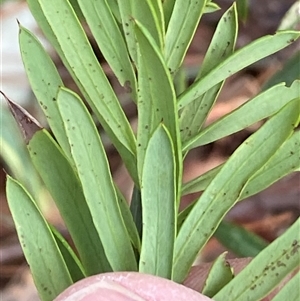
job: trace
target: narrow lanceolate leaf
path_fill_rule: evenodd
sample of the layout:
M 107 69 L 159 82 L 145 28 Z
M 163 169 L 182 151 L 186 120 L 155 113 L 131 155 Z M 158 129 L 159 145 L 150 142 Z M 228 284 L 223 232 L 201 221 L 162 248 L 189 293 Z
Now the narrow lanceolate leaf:
M 160 42 L 163 47 L 164 44 L 165 28 L 164 14 L 163 9 L 163 5 L 161 0 L 147 0 L 148 3 L 152 11 L 155 21 L 159 36 L 161 41 Z
M 141 181 L 141 189 L 143 221 L 142 248 L 140 258 L 139 271 L 171 279 L 173 254 L 176 226 L 176 220 L 175 218 L 177 210 L 176 199 L 176 174 L 173 145 L 169 134 L 163 125 L 159 125 L 150 139 L 146 150 Z
M 226 11 L 220 20 L 202 64 L 197 79 L 205 76 L 206 75 L 221 62 L 233 53 L 235 46 L 237 34 L 238 22 L 236 10 L 236 6 L 235 4 Z M 193 101 L 183 108 L 180 118 L 181 127 L 180 125 L 181 137 L 183 143 L 191 139 L 198 133 L 207 117 L 223 85 L 224 81 L 213 87 L 200 97 Z
M 234 301 L 251 300 L 260 300 L 268 294 L 272 290 L 291 272 L 300 266 L 300 242 L 299 235 L 300 219 L 298 219 L 288 230 L 254 258 L 239 274 L 238 277 L 235 278 L 213 297 L 213 300 L 220 301 L 225 299 Z M 293 300 L 289 298 L 281 300 Z
M 189 150 L 198 146 L 207 144 L 234 133 L 239 131 L 261 120 L 274 114 L 275 113 L 292 99 L 299 96 L 300 83 L 299 79 L 293 83 L 291 87 L 287 87 L 282 83 L 272 87 L 266 91 L 259 94 L 241 106 L 221 118 L 204 129 L 198 134 L 187 141 L 184 145 L 184 150 Z
M 298 51 L 284 63 L 283 67 L 264 83 L 263 87 L 261 89 L 264 91 L 278 84 L 278 83 L 285 82 L 287 86 L 291 86 L 294 81 L 298 79 L 299 82 L 300 76 L 300 51 Z
M 299 7 L 299 3 L 300 2 L 296 1 L 294 3 L 285 14 L 282 19 L 279 25 L 278 30 L 295 29 L 300 23 L 299 17 L 300 17 Z
M 218 257 L 213 263 L 209 272 L 206 280 L 205 281 L 203 289 L 201 293 L 209 297 L 213 296 L 228 283 L 233 279 L 234 275 L 233 276 L 233 271 L 230 265 L 226 260 L 227 251 L 219 256 Z
M 179 183 L 181 171 L 181 151 L 179 154 L 179 135 L 176 103 L 174 87 L 173 88 L 171 77 L 164 63 L 163 59 L 159 50 L 155 43 L 147 31 L 139 22 L 136 30 L 136 34 L 138 45 L 139 54 L 138 61 L 138 73 L 139 91 L 138 104 L 139 118 L 137 139 L 138 149 L 138 169 L 139 177 L 141 177 L 145 153 L 148 142 L 153 132 L 158 126 L 162 122 L 166 127 L 170 133 L 172 141 L 174 145 L 177 168 L 176 174 Z
M 98 234 L 96 230 L 82 190 L 81 184 L 71 165 L 51 136 L 44 130 L 36 133 L 30 141 L 28 147 L 33 162 L 48 190 L 52 196 L 68 229 L 78 251 L 86 274 L 91 275 L 112 270 L 107 260 Z
M 136 65 L 137 62 L 137 50 L 135 38 L 134 27 L 133 11 L 132 2 L 134 0 L 117 0 L 118 2 L 119 9 L 123 28 L 124 36 L 125 36 L 128 49 L 131 58 Z M 146 1 L 142 1 L 141 4 L 145 4 Z
M 71 151 L 83 189 L 84 195 L 89 208 L 96 228 L 101 239 L 106 256 L 113 270 L 117 271 L 124 270 L 136 270 L 137 268 L 135 257 L 131 244 L 129 235 L 124 223 L 118 202 L 117 196 L 104 149 L 95 125 L 85 106 L 75 94 L 62 88 L 58 94 L 58 105 L 60 113 L 65 123 L 66 132 L 70 143 Z
M 180 108 L 202 95 L 211 88 L 222 81 L 235 73 L 259 60 L 276 52 L 286 47 L 295 41 L 300 35 L 300 33 L 295 31 L 285 31 L 260 38 L 241 49 L 237 51 L 221 63 L 205 76 L 201 78 L 194 83 L 180 96 L 178 100 Z
M 50 227 L 56 242 L 63 257 L 69 272 L 71 276 L 74 283 L 82 279 L 86 276 L 84 269 L 78 258 L 68 243 L 64 238 L 53 226 L 49 225 Z
M 300 135 L 300 131 L 296 130 L 291 137 L 287 140 L 267 163 L 254 175 L 246 186 L 241 195 L 240 200 L 244 199 L 261 191 L 265 189 L 280 179 L 289 174 L 299 169 L 300 165 L 299 148 Z M 299 100 L 299 107 L 300 105 L 300 98 Z
M 141 194 L 140 189 L 136 186 L 135 185 L 132 194 L 130 205 L 130 210 L 140 238 L 142 238 L 142 211 Z
M 148 0 L 149 1 L 143 0 L 144 1 L 136 0 L 118 0 L 119 7 L 121 15 L 123 29 L 129 52 L 133 61 L 137 64 L 137 48 L 135 36 L 135 20 L 141 23 L 147 28 L 155 42 L 161 49 L 163 46 L 163 39 L 161 26 L 161 22 L 156 14 L 157 12 L 153 6 L 152 1 Z
M 207 13 L 212 13 L 216 11 L 221 9 L 219 5 L 213 2 L 209 1 L 206 4 L 204 11 L 205 15 Z
M 136 250 L 140 251 L 141 245 L 140 236 L 138 230 L 127 202 L 125 198 L 120 191 L 116 185 L 115 187 L 117 193 L 118 201 L 118 202 L 125 225 L 129 235 L 132 243 Z
M 171 74 L 175 74 L 182 62 L 185 54 L 188 48 L 193 37 L 201 17 L 205 8 L 206 0 L 192 0 L 188 1 L 184 0 L 175 1 L 172 13 L 167 29 L 165 40 L 165 59 L 167 63 L 167 66 L 171 73 Z
M 169 23 L 173 10 L 175 4 L 175 0 L 167 0 L 163 1 L 163 11 L 165 23 L 166 28 L 167 27 Z
M 98 45 L 104 57 L 110 66 L 122 86 L 125 86 L 127 92 L 132 94 L 133 99 L 136 99 L 136 80 L 133 68 L 128 53 L 124 38 L 109 6 L 108 1 L 89 1 L 79 0 L 80 7 Z
M 210 183 L 220 170 L 222 168 L 223 164 L 214 168 L 194 179 L 190 181 L 183 184 L 182 187 L 182 196 L 193 193 L 198 192 L 205 190 Z
M 243 227 L 229 222 L 222 221 L 219 226 L 214 235 L 225 247 L 233 252 L 240 257 L 254 257 L 265 248 L 268 244 L 268 242 L 257 235 L 249 231 Z
M 238 15 L 241 21 L 245 23 L 247 20 L 248 13 L 249 9 L 249 0 L 237 0 L 236 3 L 237 3 Z
M 20 49 L 24 66 L 32 89 L 38 101 L 38 102 L 46 117 L 50 127 L 57 140 L 67 156 L 70 158 L 70 152 L 67 138 L 64 131 L 63 122 L 59 114 L 56 102 L 56 97 L 59 87 L 64 86 L 57 69 L 50 57 L 41 44 L 32 33 L 20 25 L 19 38 Z
M 121 24 L 121 20 L 120 11 L 118 5 L 118 0 L 107 0 L 107 2 L 115 18 L 119 24 Z
M 298 271 L 296 275 L 281 289 L 273 299 L 272 301 L 280 301 L 285 300 L 294 301 L 298 301 L 299 297 L 299 291 L 300 275 L 300 271 Z
M 175 242 L 174 269 L 173 279 L 178 282 L 183 281 L 196 256 L 216 229 L 216 227 L 226 213 L 235 203 L 238 200 L 242 190 L 251 177 L 267 162 L 290 135 L 297 124 L 300 112 L 299 101 L 296 99 L 291 101 L 240 146 L 228 160 L 217 175 L 212 181 L 196 203 L 180 229 Z
M 135 166 L 135 138 L 129 123 L 112 88 L 103 71 L 81 26 L 69 2 L 64 0 L 56 0 L 52 1 L 44 0 L 29 0 L 28 3 L 30 9 L 46 36 L 57 51 L 63 62 L 101 123 L 106 132 L 119 152 L 133 179 L 137 182 Z
M 279 149 L 263 167 L 258 171 L 254 175 L 247 183 L 240 196 L 239 197 L 239 201 L 251 196 L 265 189 L 275 182 L 287 175 L 295 171 L 299 171 L 300 168 L 299 151 L 300 131 L 295 131 L 291 137 L 287 139 Z M 182 195 L 198 192 L 205 190 L 206 188 L 221 169 L 223 165 L 219 165 L 219 166 L 191 181 L 182 185 Z M 177 224 L 179 229 L 195 204 L 195 202 L 186 208 L 179 214 Z
M 299 149 L 300 131 L 295 131 L 293 135 L 287 140 L 271 158 L 250 180 L 247 184 L 240 197 L 239 200 L 243 199 L 259 192 L 266 188 L 276 181 L 294 171 L 298 170 L 300 167 L 300 163 L 298 153 Z M 220 164 L 219 166 L 196 178 L 182 185 L 182 195 L 203 191 L 209 184 L 222 167 Z
M 52 301 L 59 294 L 73 283 L 69 272 L 53 235 L 46 221 L 43 217 L 32 198 L 20 184 L 9 176 L 7 176 L 7 183 L 6 190 L 9 207 L 13 217 L 20 243 L 27 261 L 30 267 L 34 280 L 36 286 L 40 296 L 43 301 Z

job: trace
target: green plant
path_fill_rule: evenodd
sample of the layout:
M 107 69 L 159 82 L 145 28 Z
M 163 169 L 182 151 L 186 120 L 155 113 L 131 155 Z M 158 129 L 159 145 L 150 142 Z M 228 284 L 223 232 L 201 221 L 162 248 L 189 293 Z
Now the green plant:
M 275 85 L 254 97 L 245 104 L 207 127 L 204 123 L 226 79 L 243 68 L 289 45 L 299 37 L 299 31 L 285 31 L 261 38 L 239 50 L 235 50 L 238 23 L 235 3 L 227 10 L 220 20 L 197 77 L 192 85 L 176 96 L 174 78 L 180 69 L 188 47 L 202 15 L 218 7 L 210 1 L 200 0 L 138 1 L 134 0 L 104 1 L 78 0 L 79 6 L 103 55 L 121 84 L 127 90 L 138 109 L 138 128 L 135 136 L 116 96 L 92 50 L 86 35 L 70 3 L 65 0 L 27 0 L 28 4 L 40 27 L 57 52 L 79 88 L 83 96 L 119 153 L 135 185 L 131 208 L 113 182 L 104 148 L 93 120 L 81 98 L 65 87 L 52 61 L 36 38 L 20 25 L 20 47 L 25 68 L 34 93 L 44 112 L 55 139 L 46 130 L 33 125 L 34 121 L 12 102 L 11 107 L 26 136 L 28 149 L 33 163 L 56 203 L 75 244 L 79 258 L 54 228 L 48 224 L 25 187 L 11 177 L 7 177 L 7 197 L 21 244 L 42 300 L 51 300 L 77 280 L 90 275 L 111 271 L 139 271 L 183 282 L 196 256 L 216 230 L 225 214 L 237 202 L 260 191 L 287 174 L 299 169 L 299 131 L 295 131 L 299 121 L 299 80 L 287 88 L 284 83 Z M 259 300 L 269 292 L 289 273 L 299 266 L 299 219 L 290 229 L 265 249 L 234 280 L 217 262 L 210 272 L 225 277 L 222 285 L 207 281 L 214 300 L 245 300 L 245 296 L 251 300 Z M 265 118 L 269 119 L 260 129 L 244 142 L 224 164 L 189 182 L 182 185 L 183 160 L 190 150 L 229 135 Z M 196 191 L 204 191 L 200 198 L 178 215 L 180 196 Z M 297 284 L 294 280 L 290 285 L 295 288 Z

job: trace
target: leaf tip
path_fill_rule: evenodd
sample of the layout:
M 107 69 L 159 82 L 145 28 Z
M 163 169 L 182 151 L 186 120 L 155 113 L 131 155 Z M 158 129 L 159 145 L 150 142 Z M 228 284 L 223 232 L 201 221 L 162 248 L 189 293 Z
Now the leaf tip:
M 42 129 L 42 127 L 36 119 L 32 116 L 23 108 L 19 105 L 11 100 L 1 91 L 0 92 L 6 100 L 8 104 L 10 110 L 13 116 L 17 122 L 20 128 L 21 129 L 25 139 L 25 142 L 28 143 L 34 134 L 38 131 Z

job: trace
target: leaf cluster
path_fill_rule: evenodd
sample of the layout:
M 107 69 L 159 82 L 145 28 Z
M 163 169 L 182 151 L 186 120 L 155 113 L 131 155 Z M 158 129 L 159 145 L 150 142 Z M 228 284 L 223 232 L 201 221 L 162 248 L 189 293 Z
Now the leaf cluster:
M 299 80 L 294 81 L 289 88 L 283 82 L 270 87 L 227 115 L 205 127 L 205 122 L 227 78 L 246 67 L 288 46 L 300 36 L 299 32 L 287 30 L 263 37 L 238 50 L 235 49 L 238 27 L 236 3 L 232 5 L 220 19 L 195 81 L 180 93 L 176 92 L 176 76 L 180 71 L 186 53 L 203 14 L 217 10 L 218 6 L 209 0 L 104 0 L 79 0 L 76 9 L 66 0 L 27 0 L 29 7 L 43 32 L 56 51 L 80 90 L 83 99 L 65 86 L 52 60 L 32 33 L 20 25 L 19 41 L 23 62 L 33 91 L 46 117 L 53 136 L 45 129 L 40 128 L 29 135 L 27 146 L 32 162 L 54 200 L 71 235 L 78 253 L 78 257 L 63 238 L 44 218 L 34 199 L 23 185 L 9 176 L 7 182 L 7 197 L 21 244 L 42 300 L 51 300 L 72 283 L 86 276 L 111 271 L 139 271 L 183 282 L 196 257 L 216 230 L 227 212 L 239 201 L 264 189 L 282 177 L 299 169 L 299 131 L 296 130 L 300 115 Z M 223 300 L 229 296 L 231 300 L 259 300 L 267 294 L 289 273 L 299 265 L 299 219 L 285 234 L 263 250 L 239 276 L 232 280 L 232 274 L 223 270 L 221 256 L 213 267 L 204 292 L 213 296 L 214 300 Z M 263 119 L 267 119 L 263 126 L 243 143 L 224 164 L 187 183 L 182 184 L 183 161 L 189 151 L 239 131 Z M 103 143 L 84 101 L 86 101 L 120 155 L 135 185 L 130 208 L 113 181 Z M 81 16 L 86 21 L 103 55 L 120 83 L 130 95 L 138 110 L 138 130 L 134 133 L 117 97 L 93 51 L 79 18 Z M 203 190 L 202 195 L 190 206 L 179 213 L 179 203 L 183 195 Z M 21 117 L 20 125 L 24 129 L 24 121 L 34 122 L 29 115 L 11 104 L 16 115 Z M 215 273 L 231 279 L 222 283 L 209 283 Z M 298 285 L 295 279 L 288 287 Z M 287 288 L 280 293 L 286 295 Z

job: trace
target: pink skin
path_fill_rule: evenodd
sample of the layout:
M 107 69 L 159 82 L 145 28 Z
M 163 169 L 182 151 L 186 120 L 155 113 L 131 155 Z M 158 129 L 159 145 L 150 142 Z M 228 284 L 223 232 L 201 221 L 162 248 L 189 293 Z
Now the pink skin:
M 203 286 L 212 263 L 206 263 L 192 268 L 187 278 L 184 282 L 184 286 L 176 283 L 169 280 L 153 276 L 135 272 L 120 272 L 101 274 L 86 278 L 74 284 L 57 297 L 54 301 L 144 301 L 180 301 L 184 300 L 195 301 L 213 301 L 213 300 L 197 292 L 202 290 Z M 228 259 L 230 266 L 234 269 L 234 274 L 238 274 L 251 260 L 250 258 L 243 258 L 239 259 Z M 287 278 L 269 295 L 262 299 L 262 301 L 270 301 L 286 283 L 290 279 L 294 276 L 298 270 L 285 277 Z
M 134 272 L 116 272 L 97 275 L 86 278 L 78 282 L 70 287 L 57 297 L 54 301 L 128 301 L 170 301 L 168 300 L 179 301 L 185 300 L 194 301 L 211 301 L 212 299 L 202 295 L 193 290 L 169 280 L 153 276 Z

